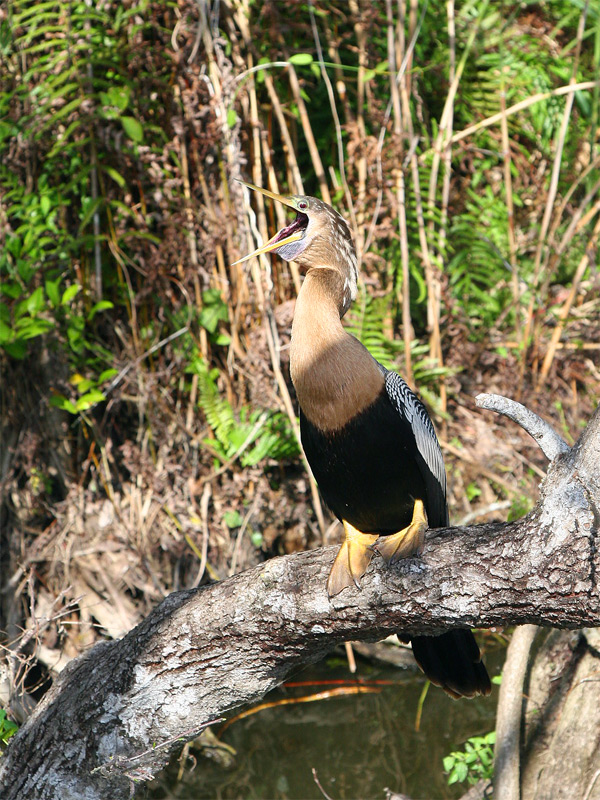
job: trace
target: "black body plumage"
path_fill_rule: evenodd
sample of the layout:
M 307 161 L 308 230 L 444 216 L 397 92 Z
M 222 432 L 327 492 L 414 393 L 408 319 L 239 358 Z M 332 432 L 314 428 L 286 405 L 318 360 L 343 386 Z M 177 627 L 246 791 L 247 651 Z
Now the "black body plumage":
M 381 392 L 373 403 L 346 423 L 340 430 L 322 432 L 301 414 L 301 433 L 303 447 L 325 501 L 334 514 L 341 520 L 345 519 L 358 530 L 385 536 L 393 534 L 410 524 L 415 500 L 422 498 L 431 528 L 447 525 L 448 515 L 445 494 L 445 474 L 442 456 L 432 424 L 425 408 L 403 380 L 396 373 L 384 371 L 386 380 Z

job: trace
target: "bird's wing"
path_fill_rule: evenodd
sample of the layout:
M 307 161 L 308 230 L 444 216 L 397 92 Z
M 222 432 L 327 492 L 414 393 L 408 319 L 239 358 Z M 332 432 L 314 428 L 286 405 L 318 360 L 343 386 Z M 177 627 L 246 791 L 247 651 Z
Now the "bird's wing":
M 386 371 L 385 376 L 385 382 L 387 394 L 396 410 L 409 423 L 414 435 L 417 449 L 429 470 L 430 475 L 424 475 L 427 484 L 431 494 L 430 501 L 433 506 L 442 505 L 438 510 L 441 520 L 447 519 L 446 500 L 446 474 L 442 452 L 432 422 L 424 405 L 411 390 L 406 383 L 396 372 Z M 433 525 L 437 524 L 430 520 Z

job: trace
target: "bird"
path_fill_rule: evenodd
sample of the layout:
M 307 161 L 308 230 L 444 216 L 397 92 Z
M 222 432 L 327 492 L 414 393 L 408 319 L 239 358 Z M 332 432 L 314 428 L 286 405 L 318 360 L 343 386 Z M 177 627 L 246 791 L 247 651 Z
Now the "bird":
M 342 524 L 345 536 L 328 577 L 327 590 L 330 597 L 359 584 L 376 550 L 388 564 L 421 553 L 427 528 L 449 525 L 444 458 L 426 407 L 399 374 L 383 367 L 341 323 L 357 294 L 358 272 L 356 249 L 348 223 L 332 206 L 312 196 L 277 194 L 248 182 L 243 185 L 292 209 L 296 217 L 262 246 L 234 263 L 240 263 L 263 253 L 273 252 L 286 261 L 295 261 L 304 277 L 296 302 L 290 345 L 290 372 L 300 410 L 301 443 L 325 503 Z M 471 630 L 453 629 L 436 636 L 398 636 L 411 643 L 415 659 L 427 677 L 454 698 L 490 694 L 490 680 Z

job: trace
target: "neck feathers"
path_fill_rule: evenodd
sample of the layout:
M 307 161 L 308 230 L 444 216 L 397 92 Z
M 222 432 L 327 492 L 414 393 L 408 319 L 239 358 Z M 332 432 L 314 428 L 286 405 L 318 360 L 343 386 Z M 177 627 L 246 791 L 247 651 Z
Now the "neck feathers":
M 353 292 L 349 282 L 336 270 L 328 268 L 316 268 L 309 271 L 299 294 L 292 329 L 291 356 L 291 375 L 303 413 L 315 425 L 323 431 L 332 431 L 341 427 L 376 400 L 384 385 L 384 379 L 377 363 L 359 341 L 345 331 L 340 319 L 349 307 Z

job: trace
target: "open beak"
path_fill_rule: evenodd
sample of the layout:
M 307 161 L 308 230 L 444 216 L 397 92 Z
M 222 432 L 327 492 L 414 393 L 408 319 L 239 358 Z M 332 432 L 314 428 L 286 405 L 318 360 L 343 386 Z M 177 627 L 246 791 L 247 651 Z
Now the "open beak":
M 298 241 L 303 237 L 304 231 L 298 230 L 280 239 L 281 231 L 274 235 L 268 242 L 251 253 L 239 259 L 230 266 L 239 264 L 261 254 L 270 252 L 290 243 Z M 238 181 L 251 190 L 256 191 L 297 211 L 293 201 L 288 197 L 276 194 L 252 184 L 241 181 Z

